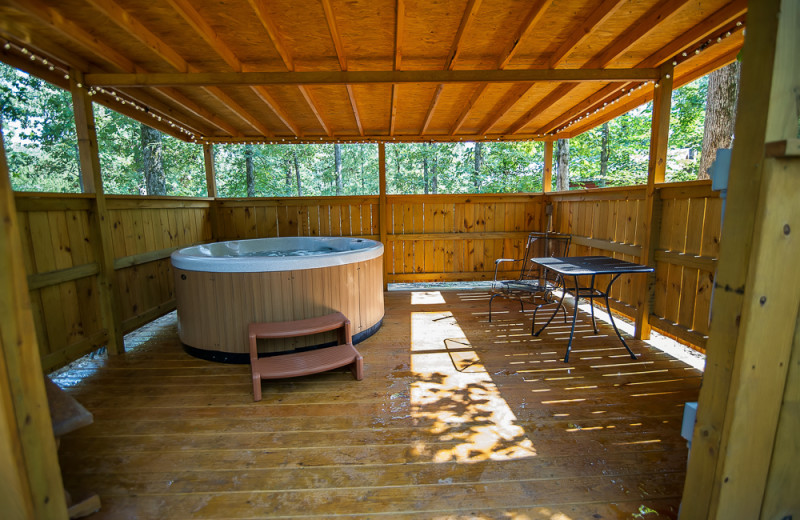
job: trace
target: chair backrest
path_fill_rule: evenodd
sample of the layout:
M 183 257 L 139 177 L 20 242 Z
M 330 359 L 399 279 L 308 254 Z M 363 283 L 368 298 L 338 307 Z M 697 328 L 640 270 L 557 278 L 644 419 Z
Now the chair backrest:
M 555 233 L 532 232 L 528 235 L 525 257 L 520 275 L 520 279 L 531 280 L 542 280 L 555 281 L 556 278 L 555 273 L 543 268 L 539 265 L 531 262 L 531 258 L 550 257 L 568 257 L 571 235 Z

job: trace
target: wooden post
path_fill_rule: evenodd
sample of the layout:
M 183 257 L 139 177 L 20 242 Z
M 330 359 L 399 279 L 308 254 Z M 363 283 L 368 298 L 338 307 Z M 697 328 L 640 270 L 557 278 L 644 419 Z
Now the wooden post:
M 385 147 L 385 143 L 381 142 L 378 144 L 379 156 L 379 226 L 380 240 L 384 246 L 383 269 L 384 290 L 388 289 L 389 266 L 391 257 L 387 237 L 387 230 L 388 218 L 386 174 Z
M 14 198 L 9 178 L 4 148 L 0 139 L 0 288 L 0 396 L 0 501 L 3 518 L 26 518 L 65 519 L 68 515 L 45 390 L 40 357 L 32 314 Z
M 705 374 L 701 390 L 680 518 L 787 518 L 798 511 L 797 427 L 800 423 L 800 369 L 800 291 L 800 275 L 796 265 L 800 252 L 800 213 L 796 201 L 800 188 L 800 156 L 766 157 L 765 148 L 773 141 L 797 141 L 797 91 L 800 80 L 796 51 L 800 44 L 797 28 L 800 6 L 796 0 L 753 0 L 749 1 L 747 36 L 742 56 L 741 85 L 724 223 L 717 269 Z
M 215 169 L 213 148 L 213 144 L 203 144 L 203 150 L 207 188 L 207 196 L 213 198 L 217 198 L 217 189 L 215 177 Z
M 543 178 L 543 192 L 547 193 L 552 191 L 552 176 L 553 154 L 553 150 L 554 146 L 553 141 L 545 141 Z
M 664 182 L 668 147 L 669 125 L 674 70 L 670 61 L 661 68 L 661 75 L 655 86 L 654 92 L 648 172 L 644 203 L 644 225 L 646 230 L 642 245 L 640 263 L 646 265 L 654 265 L 655 250 L 659 240 L 661 215 L 661 203 L 654 185 Z M 650 335 L 649 317 L 655 282 L 655 274 L 649 274 L 645 283 L 641 284 L 637 304 L 637 312 L 634 335 L 636 339 L 648 339 Z
M 84 193 L 95 193 L 90 219 L 93 252 L 100 269 L 97 279 L 100 304 L 103 322 L 106 328 L 108 341 L 107 346 L 109 354 L 113 355 L 124 352 L 120 304 L 116 292 L 116 274 L 114 268 L 114 254 L 105 196 L 103 190 L 97 140 L 91 99 L 83 85 L 83 76 L 80 71 L 70 70 L 70 84 L 77 135 L 81 169 L 84 180 Z
M 215 173 L 214 152 L 212 144 L 203 144 L 203 151 L 205 170 L 207 185 L 207 196 L 214 199 L 218 197 Z M 211 230 L 211 235 L 212 241 L 216 240 L 220 235 L 217 228 L 219 222 L 217 213 L 218 209 L 216 199 L 210 203 L 208 217 Z

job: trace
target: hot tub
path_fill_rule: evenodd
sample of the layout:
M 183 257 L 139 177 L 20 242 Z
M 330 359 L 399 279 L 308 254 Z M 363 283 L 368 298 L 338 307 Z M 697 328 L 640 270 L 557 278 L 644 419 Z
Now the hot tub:
M 186 350 L 193 355 L 221 362 L 249 363 L 248 324 L 252 322 L 275 322 L 318 317 L 338 310 L 350 319 L 354 343 L 362 341 L 377 331 L 384 316 L 382 266 L 383 244 L 372 240 L 344 237 L 283 237 L 221 242 L 194 246 L 175 251 L 171 256 L 174 274 L 179 336 Z M 259 341 L 259 352 L 272 354 L 333 344 L 336 336 L 332 333 L 282 340 Z

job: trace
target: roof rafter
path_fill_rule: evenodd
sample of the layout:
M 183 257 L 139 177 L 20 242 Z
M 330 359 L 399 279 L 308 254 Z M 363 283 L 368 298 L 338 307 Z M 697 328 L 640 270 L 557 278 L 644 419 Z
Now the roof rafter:
M 517 31 L 511 43 L 502 53 L 498 59 L 498 63 L 497 68 L 502 70 L 507 66 L 518 50 L 520 42 L 531 33 L 534 27 L 542 18 L 547 8 L 551 5 L 553 0 L 536 0 L 529 11 L 520 27 Z M 505 102 L 510 98 L 508 94 L 501 105 L 503 108 L 502 112 L 495 113 L 491 121 L 484 125 L 480 133 L 486 133 L 498 120 L 504 116 L 514 103 L 509 104 Z M 458 125 L 453 127 L 451 134 L 455 134 L 466 119 L 469 113 L 475 105 L 477 98 L 473 102 L 469 103 L 462 113 L 463 117 L 460 121 Z M 531 86 L 527 86 L 516 98 L 515 102 L 521 98 L 529 90 Z M 516 95 L 517 88 L 511 94 Z
M 394 45 L 393 68 L 394 72 L 400 70 L 402 59 L 402 35 L 405 23 L 405 7 L 404 0 L 396 0 L 395 9 L 395 30 Z M 396 119 L 396 113 L 399 94 L 399 85 L 393 84 L 392 91 L 390 109 L 390 115 L 389 136 L 394 135 Z
M 145 73 L 148 72 L 124 56 L 111 47 L 103 43 L 65 16 L 55 8 L 44 5 L 38 0 L 27 0 L 23 2 L 12 0 L 17 7 L 36 16 L 48 25 L 51 29 L 91 51 L 101 58 L 114 69 L 129 72 L 138 72 Z M 212 125 L 225 131 L 229 128 L 234 131 L 231 135 L 242 135 L 223 123 L 220 119 L 212 115 L 178 92 L 173 89 L 162 88 L 161 91 L 168 96 L 173 98 L 182 108 L 194 114 Z M 161 111 L 177 121 L 183 122 L 185 115 L 181 116 Z M 158 110 L 153 100 L 141 102 Z M 89 68 L 88 63 L 70 63 L 68 65 L 77 67 L 84 65 Z M 141 93 L 136 96 L 141 98 Z M 187 126 L 193 126 L 190 122 Z
M 333 41 L 340 67 L 342 71 L 347 71 L 347 59 L 336 23 L 333 11 L 329 0 L 321 0 L 325 14 L 326 20 L 331 37 Z M 364 135 L 364 131 L 362 125 L 360 116 L 352 86 L 346 85 L 347 94 L 360 135 Z
M 464 34 L 474 19 L 483 0 L 468 0 L 461 21 L 457 30 L 456 35 L 445 63 L 445 70 L 451 71 L 454 70 L 456 61 L 461 50 Z M 431 120 L 434 112 L 439 101 L 443 85 L 440 85 L 434 95 L 425 117 L 425 121 L 422 132 L 424 134 Z
M 167 0 L 172 7 L 211 48 L 215 52 L 231 67 L 237 72 L 242 72 L 242 63 L 213 30 L 198 11 L 194 8 L 189 0 Z M 229 99 L 228 107 L 243 121 L 257 131 L 267 136 L 274 135 L 264 124 L 219 89 L 214 89 L 213 92 L 216 97 Z
M 637 40 L 651 31 L 659 24 L 667 20 L 684 6 L 688 0 L 663 0 L 634 21 L 630 26 L 598 53 L 584 64 L 585 66 L 602 68 L 607 66 L 615 59 L 631 47 Z M 575 42 L 572 48 L 588 36 L 590 31 L 616 11 L 619 4 L 611 0 L 606 0 L 590 17 L 582 26 L 582 30 L 589 30 L 583 34 L 578 33 L 570 40 Z M 510 129 L 514 134 L 529 123 L 547 107 L 539 103 L 514 123 Z M 556 66 L 564 61 L 571 50 L 564 50 L 563 44 L 550 63 Z M 572 85 L 559 90 L 560 94 L 557 98 L 551 95 L 546 97 L 552 105 L 573 89 L 576 85 Z M 588 23 L 593 23 L 590 28 Z
M 650 67 L 658 65 L 667 59 L 671 59 L 683 52 L 688 48 L 696 45 L 710 33 L 723 30 L 729 25 L 734 24 L 744 16 L 747 6 L 746 0 L 735 0 L 708 16 L 702 23 L 691 28 L 674 41 L 658 50 L 640 63 L 636 67 Z M 584 112 L 591 112 L 601 107 L 617 93 L 632 87 L 632 83 L 613 83 L 591 96 L 575 107 L 567 111 L 539 129 L 535 133 L 548 133 Z
M 92 6 L 102 12 L 122 29 L 152 50 L 158 56 L 180 72 L 199 72 L 198 68 L 191 65 L 170 46 L 154 34 L 131 14 L 112 0 L 87 0 Z M 238 133 L 235 128 L 209 113 L 207 115 L 214 118 L 213 124 L 222 130 L 233 135 Z M 224 105 L 225 101 L 209 89 L 204 89 L 212 96 L 218 98 Z M 196 104 L 192 103 L 197 109 Z
M 267 11 L 263 0 L 248 0 L 276 50 L 280 55 L 285 67 L 289 71 L 295 71 L 295 65 L 292 57 L 279 35 L 279 29 Z M 303 86 L 299 86 L 299 90 L 320 125 L 329 137 L 331 134 L 329 128 L 322 117 L 309 92 Z M 287 125 L 298 136 L 303 136 L 295 124 Z

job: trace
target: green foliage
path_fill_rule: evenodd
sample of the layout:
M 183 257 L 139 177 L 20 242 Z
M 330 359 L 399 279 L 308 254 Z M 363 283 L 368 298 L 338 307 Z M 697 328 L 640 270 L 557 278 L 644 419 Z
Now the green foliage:
M 393 194 L 538 192 L 542 190 L 543 144 L 534 142 L 460 142 L 456 143 L 393 143 L 386 146 L 387 191 Z M 69 94 L 42 81 L 0 63 L 0 92 L 7 154 L 14 190 L 80 192 L 80 182 L 76 138 Z M 570 139 L 570 167 L 571 185 L 591 180 L 600 186 L 640 184 L 646 182 L 652 105 L 648 104 L 608 122 L 608 160 L 605 178 L 601 178 L 601 127 Z M 333 144 L 253 145 L 256 196 L 298 196 L 297 171 L 303 197 L 336 195 L 336 176 Z M 140 123 L 96 104 L 95 117 L 104 187 L 107 193 L 145 194 Z M 707 82 L 704 78 L 673 92 L 667 181 L 694 180 L 702 146 L 704 111 Z M 202 147 L 165 136 L 161 144 L 168 195 L 206 196 Z M 378 194 L 378 146 L 374 144 L 342 144 L 341 149 L 343 195 Z M 218 193 L 225 198 L 247 196 L 244 145 L 218 145 L 214 147 Z

